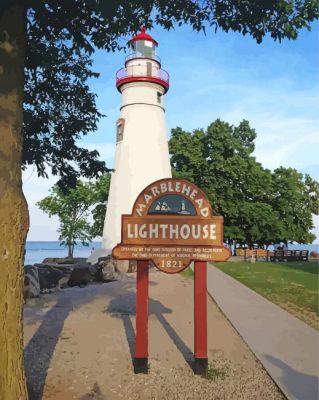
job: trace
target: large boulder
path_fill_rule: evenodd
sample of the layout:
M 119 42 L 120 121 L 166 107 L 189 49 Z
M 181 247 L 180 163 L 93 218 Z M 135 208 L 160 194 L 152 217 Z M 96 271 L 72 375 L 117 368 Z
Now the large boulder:
M 82 287 L 85 286 L 94 280 L 97 270 L 97 266 L 91 265 L 87 263 L 82 262 L 77 264 L 75 264 L 73 269 L 68 283 L 69 286 L 78 286 Z
M 27 298 L 38 297 L 40 294 L 40 285 L 39 278 L 38 269 L 36 266 L 30 265 L 25 265 L 24 268 L 25 275 L 24 276 L 24 281 L 23 296 L 24 300 L 29 299 Z
M 35 264 L 38 268 L 39 279 L 40 283 L 40 288 L 42 293 L 55 291 L 65 287 L 67 287 L 68 282 L 72 272 L 74 266 L 61 266 L 46 264 Z
M 86 258 L 80 257 L 75 257 L 71 258 L 67 257 L 62 257 L 64 258 L 45 258 L 42 262 L 41 264 L 56 266 L 63 265 L 74 265 L 80 263 L 84 263 L 86 262 Z
M 110 281 L 116 279 L 118 274 L 117 263 L 115 259 L 114 260 L 111 256 L 108 256 L 104 257 L 100 257 L 97 264 L 96 263 L 97 271 L 95 275 L 96 279 L 96 280 L 104 282 Z

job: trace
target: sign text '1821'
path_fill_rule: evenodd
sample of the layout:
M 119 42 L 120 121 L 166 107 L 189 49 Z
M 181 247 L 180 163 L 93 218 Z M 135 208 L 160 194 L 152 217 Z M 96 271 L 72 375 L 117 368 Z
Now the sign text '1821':
M 163 259 L 165 260 L 161 260 L 161 266 L 162 268 L 173 269 L 182 268 L 183 266 L 182 261 L 180 260 L 175 260 Z

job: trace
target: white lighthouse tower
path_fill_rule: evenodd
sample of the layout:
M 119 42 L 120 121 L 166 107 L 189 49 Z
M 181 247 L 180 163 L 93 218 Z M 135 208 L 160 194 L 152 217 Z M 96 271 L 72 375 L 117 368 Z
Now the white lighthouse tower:
M 122 96 L 120 111 L 120 116 L 117 122 L 115 162 L 112 175 L 103 233 L 102 248 L 106 254 L 110 254 L 112 249 L 121 239 L 121 214 L 131 214 L 134 202 L 141 191 L 149 184 L 159 179 L 171 177 L 171 170 L 165 124 L 164 96 L 169 88 L 169 74 L 161 68 L 161 59 L 154 53 L 158 44 L 142 27 L 141 31 L 128 42 L 130 53 L 125 60 L 125 66 L 116 73 L 116 86 Z

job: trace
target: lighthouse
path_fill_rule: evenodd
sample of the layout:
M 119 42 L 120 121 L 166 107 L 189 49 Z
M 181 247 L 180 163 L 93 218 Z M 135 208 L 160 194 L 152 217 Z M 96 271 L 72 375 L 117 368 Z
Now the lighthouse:
M 121 214 L 131 214 L 134 202 L 142 190 L 151 183 L 159 179 L 171 177 L 171 170 L 169 158 L 168 144 L 166 136 L 164 98 L 169 88 L 169 74 L 161 66 L 161 59 L 156 55 L 157 41 L 142 28 L 140 32 L 128 41 L 129 54 L 125 59 L 124 67 L 116 72 L 116 88 L 121 94 L 121 101 L 120 114 L 116 124 L 116 147 L 113 171 L 111 177 L 111 181 L 103 232 L 102 249 L 106 254 L 110 254 L 113 247 L 121 241 Z

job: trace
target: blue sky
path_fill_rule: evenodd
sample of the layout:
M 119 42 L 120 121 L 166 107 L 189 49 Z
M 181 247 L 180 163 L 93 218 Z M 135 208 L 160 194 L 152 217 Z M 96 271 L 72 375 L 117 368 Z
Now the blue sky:
M 250 37 L 232 33 L 194 33 L 187 25 L 168 32 L 160 28 L 156 28 L 149 32 L 159 43 L 157 54 L 162 58 L 162 68 L 170 73 L 170 89 L 165 98 L 167 133 L 168 138 L 172 128 L 180 126 L 187 130 L 191 130 L 201 127 L 206 128 L 216 117 L 235 125 L 243 119 L 248 119 L 257 132 L 255 156 L 265 167 L 273 169 L 281 165 L 296 168 L 302 172 L 310 173 L 314 178 L 319 179 L 319 83 L 318 36 L 319 30 L 316 23 L 311 32 L 303 30 L 296 41 L 273 42 L 270 38 L 266 38 L 263 43 L 258 45 Z M 120 96 L 115 86 L 115 72 L 124 65 L 125 52 L 109 53 L 98 50 L 94 55 L 94 70 L 101 73 L 100 78 L 90 81 L 91 88 L 98 95 L 97 102 L 100 111 L 107 116 L 100 121 L 98 131 L 83 138 L 80 144 L 91 149 L 97 148 L 108 167 L 112 167 L 115 148 L 115 123 L 119 115 Z M 36 208 L 35 203 L 47 195 L 49 189 L 57 179 L 50 177 L 49 181 L 38 178 L 33 168 L 29 168 L 24 174 L 24 191 L 29 204 L 31 223 L 28 240 L 57 240 L 58 221 L 54 218 L 50 219 Z M 319 238 L 319 219 L 316 218 L 316 233 Z

